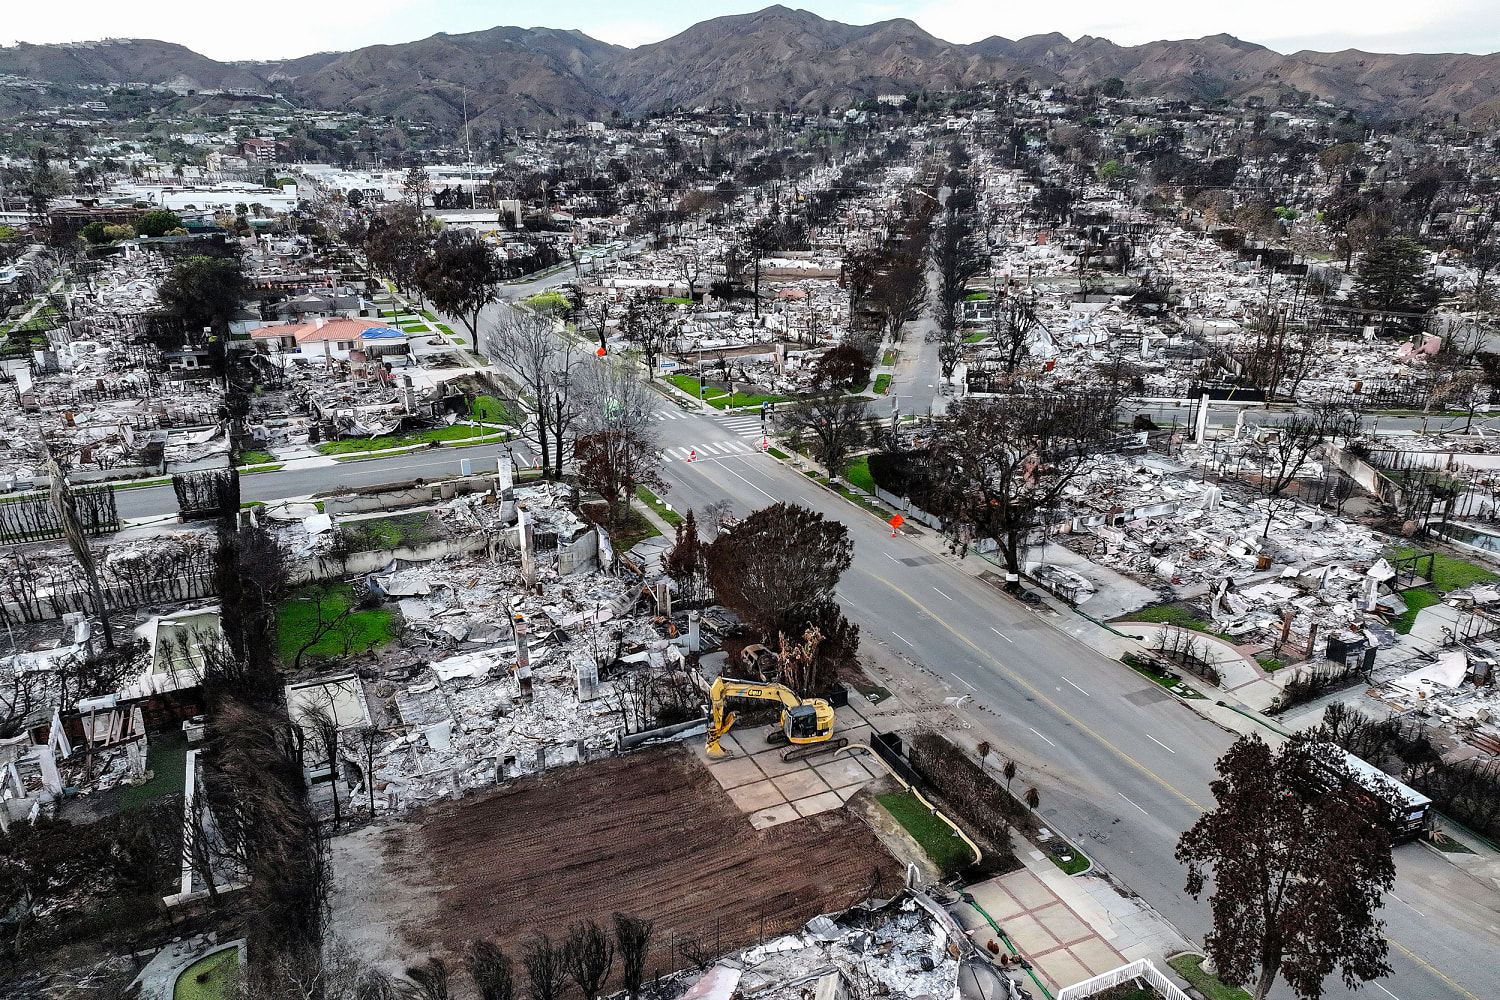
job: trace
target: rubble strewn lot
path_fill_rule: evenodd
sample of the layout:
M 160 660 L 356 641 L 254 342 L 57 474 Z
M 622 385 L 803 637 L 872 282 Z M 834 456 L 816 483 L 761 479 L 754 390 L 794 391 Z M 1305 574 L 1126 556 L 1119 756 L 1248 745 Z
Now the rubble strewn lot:
M 650 970 L 669 971 L 678 967 L 673 941 L 689 936 L 726 950 L 799 927 L 818 913 L 839 909 L 866 897 L 878 881 L 888 887 L 898 885 L 902 872 L 867 827 L 842 810 L 756 832 L 704 768 L 684 748 L 666 747 L 558 770 L 469 799 L 430 806 L 404 823 L 334 841 L 333 927 L 372 958 L 395 967 L 423 950 L 458 955 L 466 941 L 482 934 L 517 947 L 536 929 L 555 929 L 617 911 L 657 921 Z M 363 930 L 389 910 L 413 915 L 384 931 Z

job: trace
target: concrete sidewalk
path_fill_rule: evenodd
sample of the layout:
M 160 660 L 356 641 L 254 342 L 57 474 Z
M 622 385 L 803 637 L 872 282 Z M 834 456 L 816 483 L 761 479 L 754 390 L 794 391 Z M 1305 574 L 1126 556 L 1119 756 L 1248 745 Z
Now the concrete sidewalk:
M 1104 878 L 1087 875 L 1068 877 L 1041 853 L 1025 845 L 1021 853 L 1025 869 L 969 886 L 966 890 L 1016 949 L 1033 967 L 1037 976 L 1051 993 L 1139 958 L 1149 958 L 1160 964 L 1166 955 L 1188 948 L 1190 944 L 1163 918 L 1138 900 L 1123 897 Z M 995 955 L 990 943 L 1007 952 L 986 917 L 970 904 L 959 904 L 953 912 L 983 953 Z

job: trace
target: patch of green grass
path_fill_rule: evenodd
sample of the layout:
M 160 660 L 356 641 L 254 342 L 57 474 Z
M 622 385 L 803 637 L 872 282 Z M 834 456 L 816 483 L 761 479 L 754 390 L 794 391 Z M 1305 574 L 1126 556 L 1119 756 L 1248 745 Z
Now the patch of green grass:
M 292 664 L 302 647 L 312 641 L 319 629 L 319 609 L 324 623 L 342 617 L 334 627 L 317 639 L 302 657 L 341 656 L 348 652 L 362 652 L 387 644 L 393 640 L 394 613 L 382 608 L 344 611 L 354 604 L 354 593 L 347 584 L 303 588 L 277 607 L 278 642 L 281 659 L 286 666 Z
M 682 297 L 664 297 L 660 300 L 665 304 L 678 305 L 692 305 L 693 299 Z
M 963 869 L 972 861 L 972 853 L 964 842 L 954 834 L 953 830 L 907 791 L 878 795 L 877 800 L 919 844 L 931 860 L 946 874 L 953 874 Z
M 278 471 L 284 467 L 285 463 L 272 463 L 260 465 L 244 467 L 238 471 L 247 474 L 261 473 Z
M 660 536 L 660 532 L 651 524 L 639 510 L 629 507 L 626 513 L 624 523 L 614 527 L 609 531 L 611 544 L 617 553 L 624 553 L 646 539 Z
M 892 381 L 892 375 L 888 373 L 884 373 L 876 376 L 873 389 L 875 393 L 880 394 L 886 393 Z
M 1455 853 L 1474 854 L 1475 852 L 1465 845 L 1442 833 L 1434 833 L 1431 838 L 1432 844 L 1444 853 Z
M 987 301 L 990 297 L 989 292 L 973 292 L 965 296 L 965 301 Z
M 350 551 L 373 551 L 423 544 L 443 538 L 443 534 L 433 514 L 426 513 L 413 513 L 345 522 L 338 527 Z
M 769 454 L 780 460 L 785 461 L 789 460 L 789 455 L 779 449 L 774 447 L 767 448 Z
M 1126 653 L 1121 656 L 1121 662 L 1161 686 L 1184 698 L 1195 699 L 1206 698 L 1203 694 L 1188 684 L 1158 672 L 1151 666 L 1131 653 Z
M 1265 655 L 1257 657 L 1257 661 L 1266 672 L 1272 672 L 1287 667 L 1286 663 L 1273 656 Z
M 881 366 L 891 366 L 895 364 L 897 359 L 897 351 L 893 349 L 888 349 L 883 355 L 881 362 Z
M 437 330 L 448 336 L 453 337 L 454 335 L 453 331 L 449 326 L 439 323 L 435 325 Z
M 1237 987 L 1224 984 L 1215 976 L 1205 972 L 1201 969 L 1202 956 L 1192 955 L 1181 955 L 1169 960 L 1168 964 L 1186 980 L 1198 992 L 1207 1000 L 1251 1000 L 1251 993 Z
M 251 466 L 271 463 L 275 461 L 275 456 L 268 452 L 256 450 L 242 452 L 240 456 L 240 464 L 243 466 Z
M 659 516 L 669 524 L 675 526 L 683 522 L 684 517 L 669 507 L 650 490 L 643 486 L 638 486 L 635 495 Z
M 185 782 L 187 742 L 185 734 L 179 729 L 164 733 L 149 744 L 147 754 L 147 767 L 152 773 L 152 778 L 143 784 L 122 789 L 119 800 L 119 807 L 123 812 L 139 809 L 157 797 L 183 791 Z
M 859 456 L 851 461 L 846 469 L 844 477 L 850 484 L 870 494 L 874 493 L 876 486 L 868 467 L 868 456 Z
M 390 435 L 382 437 L 363 439 L 352 439 L 322 443 L 316 446 L 320 454 L 336 456 L 422 445 L 437 442 L 462 442 L 472 440 L 477 443 L 486 435 L 493 435 L 495 429 L 488 425 L 473 427 L 466 423 L 458 423 L 448 426 L 419 431 L 409 435 Z
M 504 401 L 489 395 L 482 395 L 476 397 L 471 407 L 471 416 L 486 423 L 518 425 L 522 422 L 518 416 Z
M 1421 610 L 1441 603 L 1441 597 L 1433 590 L 1425 587 L 1403 591 L 1400 596 L 1408 609 L 1391 620 L 1392 627 L 1399 634 L 1405 635 L 1410 633 Z
M 1067 875 L 1076 875 L 1086 870 L 1090 865 L 1090 860 L 1080 851 L 1065 842 L 1058 842 L 1051 849 L 1049 853 L 1050 860 Z
M 1430 582 L 1440 591 L 1445 592 L 1499 579 L 1496 574 L 1482 567 L 1442 553 L 1435 553 L 1433 561 L 1432 578 Z M 1417 550 L 1408 548 L 1397 548 L 1391 553 L 1394 558 L 1404 558 L 1419 554 Z M 1425 567 L 1425 561 L 1417 563 L 1419 568 Z
M 179 975 L 173 990 L 173 1000 L 223 1000 L 230 995 L 230 987 L 238 967 L 238 948 L 228 948 L 203 958 L 191 965 Z
M 879 684 L 855 682 L 849 684 L 869 703 L 874 704 L 891 697 L 891 692 L 885 687 Z
M 121 484 L 112 484 L 111 488 L 116 491 L 169 485 L 172 481 L 170 477 L 161 478 L 139 481 Z
M 1211 624 L 1202 620 L 1190 609 L 1178 604 L 1168 604 L 1145 608 L 1116 619 L 1116 623 L 1144 622 L 1166 624 L 1222 638 L 1232 642 L 1232 638 L 1213 631 Z
M 990 336 L 989 332 L 980 330 L 972 332 L 964 336 L 963 342 L 967 344 L 972 344 L 980 342 Z

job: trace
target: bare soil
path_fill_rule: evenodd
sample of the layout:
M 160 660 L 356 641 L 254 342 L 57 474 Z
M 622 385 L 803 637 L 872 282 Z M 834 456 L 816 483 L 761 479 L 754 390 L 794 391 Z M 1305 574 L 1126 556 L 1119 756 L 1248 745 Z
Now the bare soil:
M 389 966 L 399 953 L 459 956 L 467 940 L 492 938 L 515 957 L 536 931 L 560 937 L 573 922 L 594 919 L 604 923 L 617 911 L 656 922 L 647 975 L 666 973 L 689 964 L 681 956 L 684 938 L 718 954 L 796 928 L 817 913 L 839 910 L 868 895 L 877 881 L 885 891 L 900 883 L 901 868 L 867 826 L 842 808 L 758 832 L 690 752 L 679 745 L 559 770 L 496 790 L 482 797 L 430 807 L 410 822 L 382 829 L 383 847 L 336 851 L 337 884 L 379 886 L 380 908 L 405 912 L 382 954 L 372 954 L 367 907 L 335 891 L 335 930 L 366 930 L 358 950 Z

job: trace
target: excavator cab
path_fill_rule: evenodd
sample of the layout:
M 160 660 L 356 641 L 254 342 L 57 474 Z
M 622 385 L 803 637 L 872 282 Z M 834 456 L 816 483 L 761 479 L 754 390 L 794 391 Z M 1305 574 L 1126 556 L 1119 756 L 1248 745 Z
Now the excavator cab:
M 783 714 L 783 730 L 789 741 L 795 742 L 819 738 L 819 732 L 817 712 L 815 705 L 805 704 L 786 709 Z
M 782 731 L 787 740 L 793 743 L 809 743 L 827 740 L 832 734 L 833 712 L 826 702 L 819 700 L 812 700 L 803 704 L 785 708 L 782 717 Z

